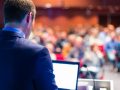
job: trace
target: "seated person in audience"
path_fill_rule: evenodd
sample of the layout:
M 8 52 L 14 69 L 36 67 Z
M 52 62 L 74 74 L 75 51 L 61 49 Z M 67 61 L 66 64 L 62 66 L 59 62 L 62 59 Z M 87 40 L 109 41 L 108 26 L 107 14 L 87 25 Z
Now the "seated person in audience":
M 80 62 L 80 60 L 81 62 L 84 56 L 84 50 L 83 45 L 84 47 L 83 42 L 83 38 L 79 36 L 76 36 L 73 48 L 71 48 L 71 50 L 68 55 L 67 60 Z
M 46 46 L 49 51 L 50 55 L 52 60 L 56 60 L 57 59 L 55 53 L 54 54 L 54 49 L 55 49 L 53 44 L 51 42 L 48 42 L 47 44 L 46 42 Z

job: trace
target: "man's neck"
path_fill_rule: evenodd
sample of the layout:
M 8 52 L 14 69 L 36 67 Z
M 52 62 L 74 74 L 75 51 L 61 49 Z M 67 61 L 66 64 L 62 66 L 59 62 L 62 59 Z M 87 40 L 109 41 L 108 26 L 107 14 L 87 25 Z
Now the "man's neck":
M 16 28 L 22 31 L 23 33 L 23 29 L 21 25 L 17 23 L 6 23 L 4 27 L 7 27 Z

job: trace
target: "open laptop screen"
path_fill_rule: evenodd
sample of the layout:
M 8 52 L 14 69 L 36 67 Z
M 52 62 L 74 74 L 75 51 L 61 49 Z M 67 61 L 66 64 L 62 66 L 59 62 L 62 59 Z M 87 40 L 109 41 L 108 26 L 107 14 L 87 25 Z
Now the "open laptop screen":
M 55 76 L 56 84 L 57 84 L 59 89 L 64 89 L 67 90 L 65 89 L 72 90 L 77 90 L 78 75 L 79 67 L 79 63 L 75 62 L 71 62 L 61 61 L 53 61 L 53 67 Z

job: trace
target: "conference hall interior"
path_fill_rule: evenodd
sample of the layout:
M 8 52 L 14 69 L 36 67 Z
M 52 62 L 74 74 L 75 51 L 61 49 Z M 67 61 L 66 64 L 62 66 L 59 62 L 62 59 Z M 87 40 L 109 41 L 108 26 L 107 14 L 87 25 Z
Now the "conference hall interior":
M 52 61 L 52 62 L 69 64 L 69 62 L 75 64 L 73 63 L 78 63 L 79 65 L 79 70 L 77 74 L 79 79 L 75 82 L 78 88 L 78 90 L 93 90 L 95 84 L 95 90 L 120 90 L 120 85 L 119 87 L 120 79 L 120 0 L 32 0 L 35 4 L 37 12 L 36 14 L 35 23 L 34 27 L 29 38 L 33 43 L 42 45 L 46 47 L 49 51 Z M 1 30 L 4 26 L 3 13 L 3 6 L 4 0 L 0 0 L 0 26 Z M 65 69 L 61 67 L 62 69 L 61 73 L 59 72 L 60 76 L 66 76 L 63 71 L 65 71 Z M 67 77 L 71 77 L 70 71 L 69 74 Z M 54 64 L 53 67 L 54 69 Z M 71 72 L 72 74 L 72 69 Z

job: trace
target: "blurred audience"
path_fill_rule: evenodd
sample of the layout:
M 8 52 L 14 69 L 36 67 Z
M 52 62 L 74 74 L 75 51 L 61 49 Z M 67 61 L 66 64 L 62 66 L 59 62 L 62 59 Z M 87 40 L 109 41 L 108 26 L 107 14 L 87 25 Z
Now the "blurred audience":
M 39 29 L 34 31 L 35 35 L 32 36 L 31 40 L 36 43 L 44 45 L 47 47 L 51 55 L 52 60 L 57 60 L 72 61 L 76 61 L 81 63 L 79 64 L 86 64 L 91 65 L 102 68 L 106 62 L 111 64 L 113 66 L 113 70 L 117 68 L 119 72 L 120 70 L 120 31 L 120 27 L 116 27 L 116 29 L 113 25 L 109 24 L 109 25 L 105 27 L 101 26 L 93 26 L 77 25 L 74 27 L 70 28 L 70 30 L 66 31 L 64 30 L 63 32 L 61 29 L 57 30 L 55 30 L 54 26 L 53 28 L 49 27 L 43 27 L 37 28 Z

